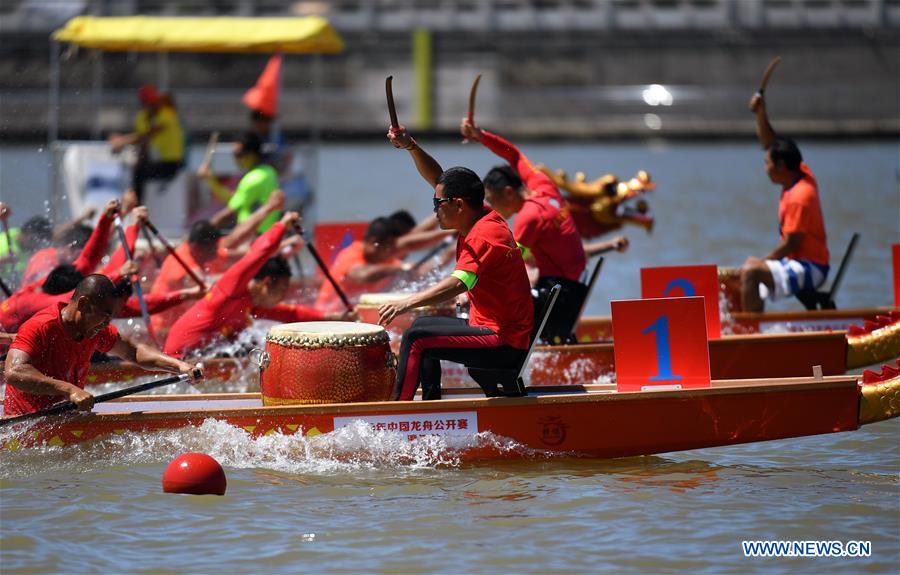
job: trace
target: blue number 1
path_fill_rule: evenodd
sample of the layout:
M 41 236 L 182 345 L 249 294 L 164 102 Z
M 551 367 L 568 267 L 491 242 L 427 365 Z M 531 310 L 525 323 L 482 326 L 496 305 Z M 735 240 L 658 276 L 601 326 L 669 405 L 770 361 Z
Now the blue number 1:
M 648 378 L 652 381 L 660 381 L 681 380 L 683 376 L 672 373 L 671 356 L 668 327 L 668 316 L 662 315 L 652 324 L 641 333 L 648 334 L 646 333 L 655 332 L 657 353 L 658 375 Z

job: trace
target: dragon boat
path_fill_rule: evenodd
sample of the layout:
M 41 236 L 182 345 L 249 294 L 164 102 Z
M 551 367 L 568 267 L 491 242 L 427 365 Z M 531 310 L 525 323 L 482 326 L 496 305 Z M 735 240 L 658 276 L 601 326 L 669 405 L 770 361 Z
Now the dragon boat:
M 856 430 L 860 426 L 900 416 L 900 364 L 861 376 L 751 380 L 716 380 L 705 389 L 618 392 L 614 385 L 586 385 L 531 388 L 528 397 L 478 398 L 475 389 L 447 390 L 447 398 L 437 401 L 336 403 L 324 405 L 265 405 L 259 393 L 204 395 L 133 396 L 95 406 L 95 412 L 61 419 L 45 418 L 12 426 L 2 435 L 3 449 L 12 450 L 42 445 L 67 446 L 114 434 L 147 433 L 197 426 L 208 420 L 223 421 L 255 437 L 277 434 L 305 436 L 315 444 L 317 437 L 362 424 L 375 433 L 396 434 L 413 442 L 425 436 L 443 436 L 446 447 L 458 451 L 461 461 L 558 455 L 610 458 L 652 454 Z
M 715 379 L 746 379 L 772 377 L 800 377 L 808 375 L 812 366 L 819 365 L 826 376 L 842 374 L 849 370 L 876 364 L 900 356 L 900 310 L 893 310 L 887 315 L 877 315 L 871 320 L 864 320 L 863 327 L 850 326 L 849 331 L 727 335 L 709 342 L 711 375 Z M 612 340 L 557 346 L 537 346 L 530 365 L 529 380 L 532 385 L 583 384 L 595 382 L 600 377 L 614 373 L 615 364 Z M 107 362 L 93 365 L 87 379 L 88 385 L 101 385 L 147 377 L 148 373 L 136 365 L 125 362 Z M 243 358 L 213 358 L 204 361 L 206 377 L 213 380 L 231 380 L 253 374 L 254 368 Z M 445 371 L 444 384 L 460 386 L 472 383 L 463 369 L 447 364 Z M 579 334 L 590 333 L 598 334 L 608 323 L 588 318 L 579 325 Z

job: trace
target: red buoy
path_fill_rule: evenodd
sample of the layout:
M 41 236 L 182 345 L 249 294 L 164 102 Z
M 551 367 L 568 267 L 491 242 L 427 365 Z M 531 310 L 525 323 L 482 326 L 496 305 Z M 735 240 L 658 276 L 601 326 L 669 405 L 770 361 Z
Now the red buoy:
M 163 492 L 172 493 L 202 495 L 207 494 L 224 495 L 226 490 L 226 478 L 223 468 L 215 459 L 206 454 L 189 452 L 182 454 L 171 462 L 164 472 L 162 480 Z

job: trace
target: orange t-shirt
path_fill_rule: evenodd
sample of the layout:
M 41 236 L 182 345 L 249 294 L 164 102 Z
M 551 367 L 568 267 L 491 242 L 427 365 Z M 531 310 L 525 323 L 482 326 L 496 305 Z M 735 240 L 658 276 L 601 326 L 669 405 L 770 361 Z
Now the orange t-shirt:
M 824 222 L 815 177 L 806 164 L 801 162 L 800 169 L 803 175 L 792 187 L 783 189 L 779 204 L 779 224 L 782 241 L 790 234 L 799 232 L 803 234 L 799 248 L 787 256 L 793 259 L 807 260 L 817 264 L 826 266 L 830 263 Z
M 352 305 L 356 305 L 361 295 L 365 293 L 378 293 L 384 290 L 391 282 L 393 278 L 385 278 L 374 282 L 364 283 L 356 283 L 348 277 L 349 271 L 358 266 L 369 265 L 365 259 L 362 241 L 355 241 L 339 252 L 330 270 L 331 274 L 342 289 Z M 315 305 L 316 309 L 326 313 L 331 312 L 338 312 L 344 310 L 344 304 L 326 277 L 321 285 Z M 384 263 L 393 264 L 401 264 L 400 260 L 396 258 Z
M 170 254 L 165 258 L 150 292 L 152 294 L 164 294 L 192 287 L 194 283 L 181 264 Z M 204 267 L 199 265 L 192 256 L 190 250 L 188 242 L 184 242 L 174 250 L 188 266 L 209 286 L 209 275 L 225 272 L 228 254 L 224 248 L 219 247 L 217 258 L 210 262 Z M 186 312 L 196 302 L 192 301 L 185 301 L 184 303 L 164 311 L 151 315 L 151 322 L 155 333 L 163 337 L 178 318 Z

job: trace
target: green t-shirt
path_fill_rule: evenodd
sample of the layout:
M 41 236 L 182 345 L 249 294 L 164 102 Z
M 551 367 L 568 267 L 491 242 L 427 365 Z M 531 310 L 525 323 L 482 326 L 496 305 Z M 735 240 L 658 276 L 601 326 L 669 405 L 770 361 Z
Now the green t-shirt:
M 238 223 L 243 222 L 257 209 L 267 202 L 272 192 L 280 187 L 277 172 L 273 167 L 267 164 L 259 164 L 250 170 L 242 177 L 234 194 L 228 203 L 228 207 L 236 212 Z M 256 230 L 261 233 L 265 231 L 281 218 L 281 212 L 272 212 Z

